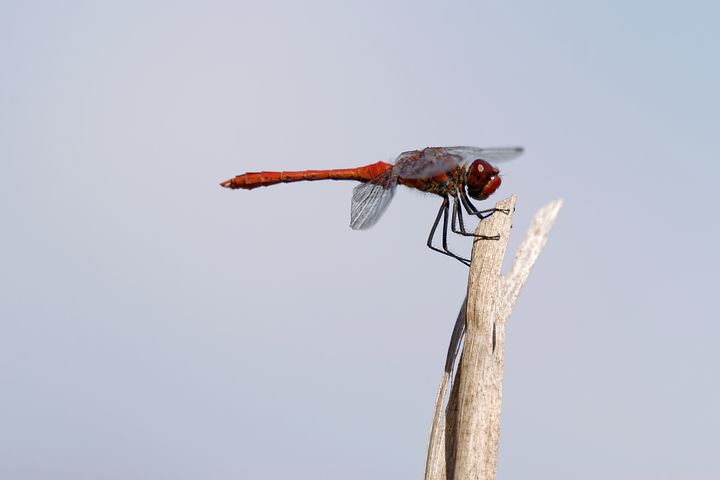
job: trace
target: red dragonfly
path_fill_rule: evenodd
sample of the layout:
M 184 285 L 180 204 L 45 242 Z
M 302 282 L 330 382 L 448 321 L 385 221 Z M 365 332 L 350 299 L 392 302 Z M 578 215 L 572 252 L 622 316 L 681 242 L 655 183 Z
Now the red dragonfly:
M 387 207 L 398 184 L 439 195 L 443 200 L 427 240 L 428 247 L 469 265 L 470 261 L 451 252 L 447 245 L 449 206 L 452 197 L 452 213 L 451 230 L 459 235 L 493 239 L 498 237 L 477 236 L 465 230 L 462 208 L 470 215 L 483 219 L 496 209 L 478 210 L 467 196 L 484 201 L 502 184 L 498 169 L 489 163 L 510 160 L 524 152 L 522 147 L 496 148 L 481 148 L 465 146 L 450 147 L 433 147 L 401 153 L 393 164 L 380 162 L 356 168 L 275 172 L 249 172 L 219 183 L 223 187 L 233 189 L 250 189 L 282 183 L 322 180 L 351 180 L 363 182 L 353 189 L 350 225 L 352 229 L 366 229 L 375 224 Z M 433 245 L 433 238 L 442 217 L 443 221 L 442 249 Z M 456 218 L 460 229 L 456 229 Z

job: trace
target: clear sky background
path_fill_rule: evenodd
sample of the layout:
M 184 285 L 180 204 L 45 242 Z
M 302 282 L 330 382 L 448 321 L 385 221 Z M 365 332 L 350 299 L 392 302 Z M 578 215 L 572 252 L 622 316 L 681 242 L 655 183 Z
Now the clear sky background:
M 361 233 L 348 228 L 352 183 L 332 182 L 285 185 L 250 192 L 221 190 L 217 182 L 246 171 L 346 167 L 391 160 L 401 151 L 435 145 L 525 145 L 526 155 L 503 167 L 504 183 L 496 198 L 519 194 L 511 250 L 517 247 L 533 213 L 551 199 L 564 198 L 565 207 L 508 325 L 499 478 L 719 479 L 720 386 L 718 340 L 718 215 L 719 9 L 714 2 L 417 2 L 4 2 L 0 3 L 0 386 L 0 477 L 19 479 L 421 478 L 435 393 L 452 325 L 464 295 L 468 269 L 424 246 L 439 200 L 402 188 L 378 225 Z M 453 247 L 469 253 L 470 243 L 459 239 Z

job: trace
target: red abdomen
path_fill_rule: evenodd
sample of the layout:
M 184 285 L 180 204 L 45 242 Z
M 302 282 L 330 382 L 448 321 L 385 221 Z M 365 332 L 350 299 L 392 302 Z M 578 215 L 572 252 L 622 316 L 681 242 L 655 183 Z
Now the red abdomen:
M 352 180 L 364 182 L 370 181 L 386 171 L 392 168 L 392 165 L 384 162 L 378 162 L 373 164 L 361 167 L 346 169 L 316 170 L 278 172 L 249 172 L 235 177 L 220 183 L 221 186 L 233 189 L 253 189 L 258 187 L 274 185 L 280 183 L 288 183 L 302 181 L 331 180 Z

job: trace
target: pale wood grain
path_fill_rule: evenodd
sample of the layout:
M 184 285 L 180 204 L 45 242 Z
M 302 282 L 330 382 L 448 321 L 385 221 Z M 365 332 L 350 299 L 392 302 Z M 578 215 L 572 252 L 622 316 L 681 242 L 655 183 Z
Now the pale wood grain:
M 508 239 L 516 197 L 511 197 L 497 203 L 496 208 L 508 210 L 508 215 L 498 212 L 478 225 L 476 233 L 483 235 L 501 235 L 498 241 L 479 240 L 475 242 L 468 284 L 468 294 L 456 322 L 436 403 L 425 471 L 425 480 L 495 479 L 498 456 L 504 358 L 505 322 L 511 313 L 513 305 L 544 245 L 562 204 L 559 200 L 549 204 L 537 213 L 527 234 L 516 255 L 514 263 L 506 279 L 499 274 Z M 462 336 L 466 329 L 466 336 L 461 358 L 447 405 L 445 399 Z

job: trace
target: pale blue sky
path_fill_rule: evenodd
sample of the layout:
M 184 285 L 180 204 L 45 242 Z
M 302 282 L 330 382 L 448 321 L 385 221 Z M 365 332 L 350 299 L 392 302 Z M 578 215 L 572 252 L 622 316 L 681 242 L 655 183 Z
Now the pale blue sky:
M 338 182 L 286 185 L 249 192 L 223 190 L 216 183 L 243 171 L 355 166 L 393 158 L 401 151 L 432 145 L 524 145 L 528 153 L 503 167 L 504 181 L 497 198 L 518 193 L 514 250 L 536 209 L 559 196 L 566 201 L 558 223 L 508 325 L 505 392 L 499 472 L 500 478 L 707 479 L 720 477 L 717 434 L 720 430 L 718 366 L 717 277 L 718 84 L 718 6 L 710 2 L 490 2 L 1 2 L 0 7 L 0 214 L 4 224 L 0 254 L 0 477 L 38 479 L 421 478 L 433 402 L 451 328 L 464 293 L 466 268 L 424 247 L 438 200 L 402 188 L 380 223 L 365 233 L 348 228 L 352 184 Z M 469 252 L 470 244 L 459 239 L 454 248 Z

